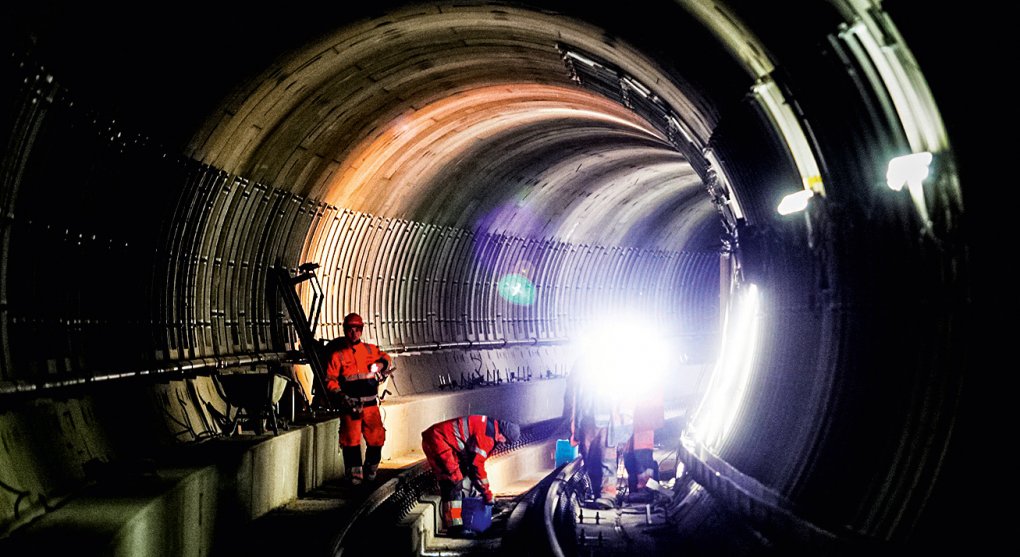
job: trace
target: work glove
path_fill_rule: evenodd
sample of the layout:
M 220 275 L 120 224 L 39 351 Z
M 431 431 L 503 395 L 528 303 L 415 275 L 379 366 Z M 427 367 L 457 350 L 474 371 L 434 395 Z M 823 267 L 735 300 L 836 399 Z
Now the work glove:
M 328 391 L 327 398 L 330 404 L 334 409 L 338 409 L 342 410 L 345 406 L 345 402 L 346 396 L 341 391 L 337 390 Z
M 356 417 L 360 415 L 362 409 L 360 401 L 351 397 L 340 391 L 332 391 L 330 399 L 331 403 L 336 410 Z
M 361 400 L 356 399 L 351 397 L 345 397 L 346 401 L 346 409 L 348 413 L 352 418 L 357 419 L 361 419 L 364 406 Z
M 463 498 L 472 497 L 476 496 L 476 491 L 472 481 L 470 477 L 466 476 L 462 480 L 460 484 L 461 493 Z
M 493 494 L 487 485 L 483 484 L 477 476 L 472 475 L 471 480 L 473 491 L 483 497 L 486 503 L 492 503 L 493 499 Z
M 351 399 L 344 393 L 338 390 L 339 391 L 332 391 L 330 394 L 330 401 L 334 407 L 343 410 L 350 408 Z

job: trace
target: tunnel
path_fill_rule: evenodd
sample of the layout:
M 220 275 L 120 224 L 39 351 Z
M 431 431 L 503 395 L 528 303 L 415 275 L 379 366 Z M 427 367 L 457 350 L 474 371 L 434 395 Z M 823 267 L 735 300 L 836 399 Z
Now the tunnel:
M 556 417 L 579 339 L 595 324 L 617 326 L 609 342 L 586 349 L 632 354 L 634 368 L 618 371 L 622 381 L 661 366 L 693 456 L 754 480 L 813 529 L 865 539 L 895 553 L 966 546 L 958 503 L 966 495 L 963 445 L 971 363 L 973 209 L 963 201 L 976 179 L 943 34 L 953 15 L 920 12 L 911 3 L 837 0 L 776 5 L 742 0 L 644 0 L 616 3 L 463 1 L 253 4 L 178 2 L 145 10 L 57 3 L 5 8 L 0 251 L 0 540 L 60 533 L 84 548 L 107 543 L 121 506 L 75 515 L 66 511 L 106 481 L 125 498 L 140 497 L 168 478 L 162 463 L 210 457 L 202 448 L 234 433 L 240 405 L 223 390 L 230 377 L 287 377 L 287 398 L 316 391 L 298 316 L 285 302 L 292 292 L 321 343 L 340 336 L 346 313 L 364 315 L 366 337 L 396 357 L 386 459 L 415 444 L 416 434 L 451 410 L 397 411 L 398 404 L 476 382 L 500 383 L 501 396 L 462 390 L 471 409 L 493 404 L 526 424 Z M 259 491 L 270 475 L 254 472 L 248 486 L 206 478 L 200 499 L 178 493 L 121 544 L 117 554 L 216 554 L 211 515 L 226 532 L 293 495 L 271 495 L 224 520 L 225 490 Z M 267 450 L 250 467 L 295 467 L 288 457 Z M 652 342 L 670 346 L 668 363 L 641 360 Z M 706 475 L 699 480 L 725 505 L 726 494 Z M 301 474 L 305 488 L 337 470 Z

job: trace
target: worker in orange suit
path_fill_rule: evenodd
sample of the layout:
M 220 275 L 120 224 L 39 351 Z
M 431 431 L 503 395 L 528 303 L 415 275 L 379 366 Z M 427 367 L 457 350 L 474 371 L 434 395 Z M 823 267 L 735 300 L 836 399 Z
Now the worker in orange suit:
M 385 439 L 385 431 L 379 408 L 378 387 L 394 370 L 391 357 L 376 345 L 361 340 L 364 324 L 362 317 L 356 313 L 350 313 L 344 319 L 343 326 L 344 336 L 327 345 L 328 358 L 326 389 L 342 409 L 339 437 L 347 477 L 353 485 L 361 484 L 364 479 L 371 481 L 376 478 Z M 362 434 L 366 445 L 363 469 L 361 448 Z
M 654 390 L 647 394 L 644 403 L 635 407 L 633 415 L 633 433 L 628 441 L 624 456 L 624 462 L 628 475 L 629 501 L 634 502 L 643 502 L 650 499 L 652 495 L 646 488 L 648 480 L 653 479 L 658 481 L 658 465 L 653 456 L 655 431 L 665 426 L 663 394 L 661 390 Z
M 450 535 L 456 535 L 463 531 L 462 506 L 463 498 L 477 491 L 484 499 L 487 504 L 492 504 L 493 498 L 484 462 L 491 454 L 497 443 L 511 443 L 520 439 L 520 426 L 514 422 L 493 419 L 484 415 L 470 415 L 451 419 L 432 425 L 422 433 L 422 450 L 439 483 L 444 526 Z

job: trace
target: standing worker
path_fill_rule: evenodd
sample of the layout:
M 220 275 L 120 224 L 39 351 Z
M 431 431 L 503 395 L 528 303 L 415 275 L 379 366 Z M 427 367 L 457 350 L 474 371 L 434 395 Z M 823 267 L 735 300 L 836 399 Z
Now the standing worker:
M 665 426 L 663 389 L 653 389 L 645 396 L 644 403 L 635 407 L 633 418 L 633 432 L 628 442 L 623 461 L 628 474 L 628 500 L 633 503 L 646 502 L 651 500 L 652 492 L 646 488 L 649 479 L 659 480 L 659 465 L 654 459 L 655 431 Z
M 379 408 L 378 387 L 394 370 L 391 357 L 376 345 L 361 341 L 364 325 L 362 318 L 355 312 L 344 317 L 343 325 L 344 337 L 331 344 L 327 370 L 327 389 L 334 399 L 339 399 L 342 410 L 339 437 L 347 476 L 353 485 L 359 485 L 364 478 L 370 481 L 375 480 L 381 458 L 381 453 L 385 440 L 385 431 Z M 361 448 L 362 433 L 365 439 L 366 447 L 363 470 Z
M 483 415 L 470 415 L 451 419 L 432 425 L 422 433 L 422 448 L 427 461 L 437 478 L 441 492 L 443 521 L 449 535 L 457 535 L 463 531 L 462 507 L 463 498 L 477 489 L 488 505 L 494 500 L 484 463 L 497 443 L 511 443 L 520 439 L 520 426 L 514 422 L 493 419 Z
M 672 362 L 677 361 L 674 350 L 661 331 L 647 326 L 642 315 L 633 320 L 629 315 L 610 314 L 606 323 L 594 323 L 591 331 L 579 335 L 578 358 L 568 377 L 564 399 L 563 419 L 570 420 L 571 443 L 577 446 L 582 460 L 582 469 L 590 482 L 592 499 L 584 504 L 605 509 L 615 508 L 622 500 L 620 464 L 622 460 L 635 491 L 641 491 L 655 475 L 658 465 L 653 461 L 654 431 L 664 425 L 664 397 L 670 388 L 664 381 L 664 372 Z
M 616 363 L 612 354 L 590 354 L 579 359 L 568 377 L 565 399 L 564 416 L 570 420 L 571 443 L 577 446 L 582 462 L 582 469 L 590 481 L 593 499 L 584 504 L 603 509 L 612 509 L 617 505 L 619 457 L 633 431 L 633 406 L 622 394 L 624 381 L 621 376 L 609 375 L 599 370 L 607 365 Z M 612 379 L 610 388 L 603 384 L 607 378 Z M 621 363 L 618 369 L 625 369 Z

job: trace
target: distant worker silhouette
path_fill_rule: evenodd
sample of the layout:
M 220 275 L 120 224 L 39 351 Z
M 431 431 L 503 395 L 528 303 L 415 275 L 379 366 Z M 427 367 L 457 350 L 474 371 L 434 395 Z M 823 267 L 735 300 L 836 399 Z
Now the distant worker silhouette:
M 643 404 L 637 405 L 634 409 L 632 434 L 627 442 L 623 458 L 628 478 L 628 501 L 634 503 L 651 502 L 654 492 L 647 487 L 649 480 L 659 481 L 659 463 L 654 460 L 655 432 L 665 425 L 664 397 L 662 389 L 653 389 L 645 398 Z
M 584 502 L 586 506 L 607 509 L 613 508 L 617 505 L 619 457 L 633 433 L 633 404 L 627 404 L 617 391 L 600 387 L 594 368 L 598 367 L 597 355 L 586 355 L 578 360 L 568 377 L 564 400 L 564 417 L 569 420 L 572 445 L 577 446 L 582 462 L 582 469 L 591 483 L 593 500 Z
M 376 345 L 361 340 L 364 327 L 363 318 L 355 312 L 344 317 L 343 326 L 344 336 L 327 344 L 328 358 L 326 387 L 332 399 L 338 401 L 342 411 L 339 436 L 347 478 L 354 485 L 361 484 L 364 479 L 371 481 L 376 478 L 385 439 L 385 430 L 380 413 L 378 392 L 379 386 L 394 370 L 392 358 Z M 366 444 L 363 468 L 361 448 L 362 434 Z

